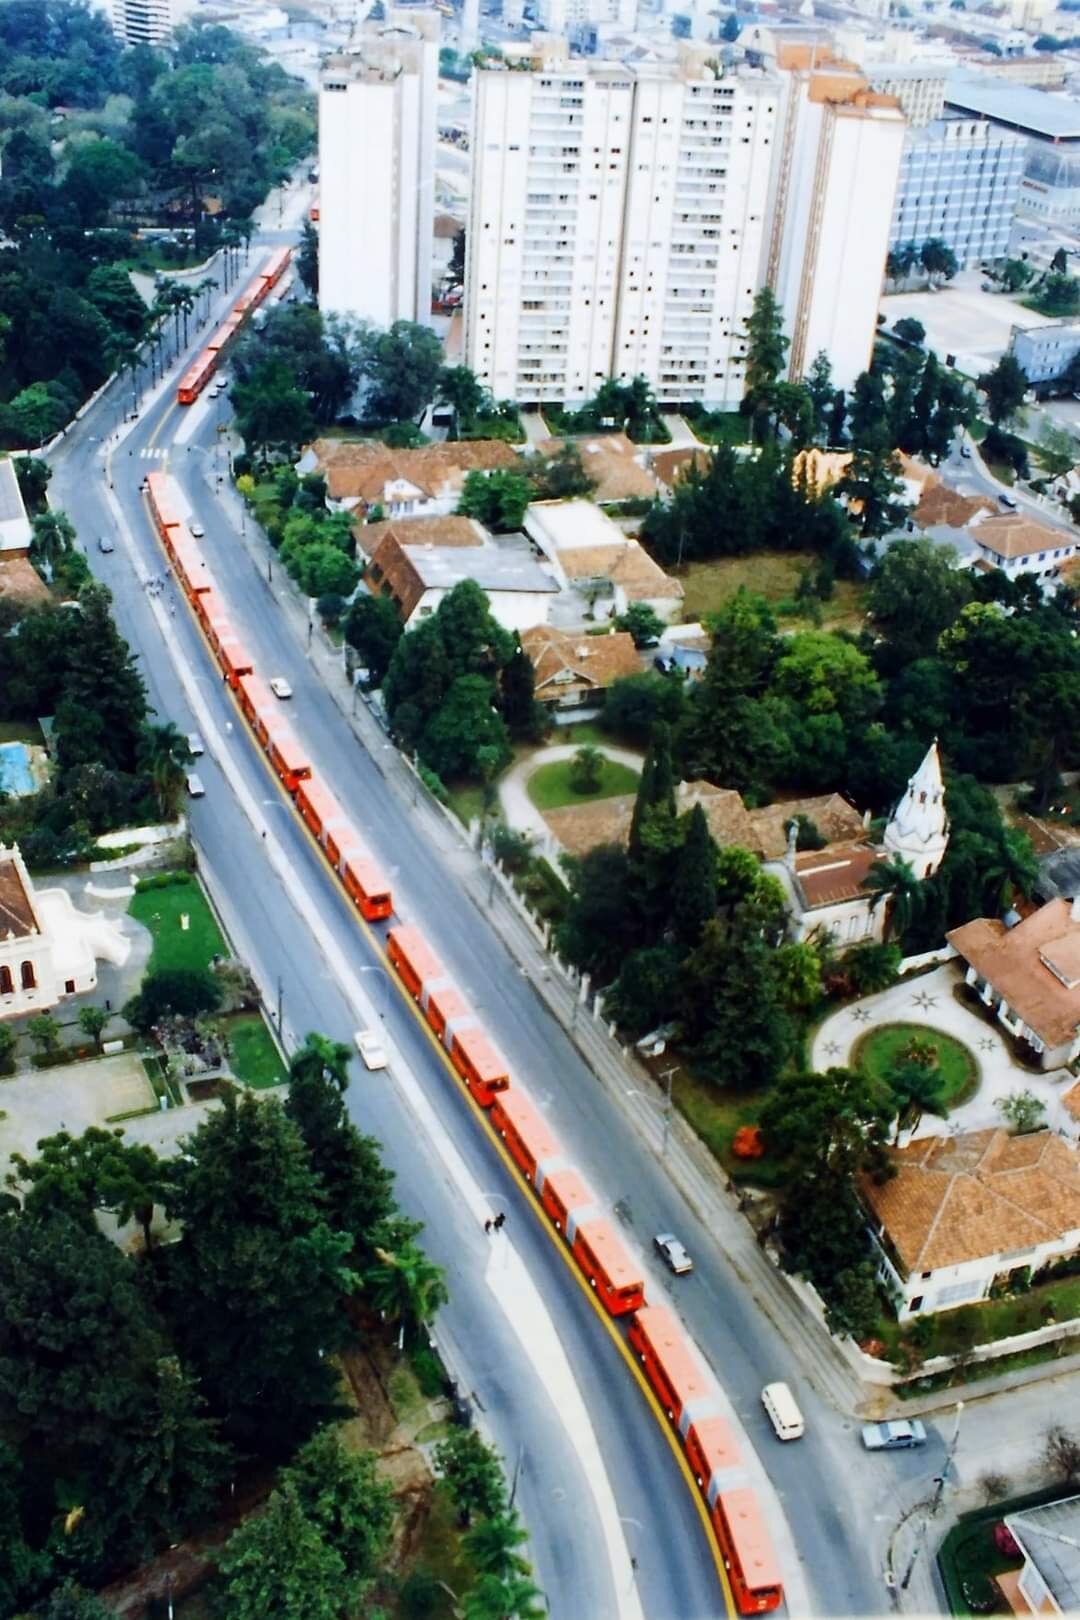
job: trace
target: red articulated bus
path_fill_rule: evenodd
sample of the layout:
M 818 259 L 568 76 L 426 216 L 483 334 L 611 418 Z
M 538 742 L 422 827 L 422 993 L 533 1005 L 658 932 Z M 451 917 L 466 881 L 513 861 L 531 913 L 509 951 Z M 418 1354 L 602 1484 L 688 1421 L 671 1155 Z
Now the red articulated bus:
M 210 589 L 199 594 L 194 603 L 197 615 L 204 629 L 209 636 L 211 620 L 223 620 L 225 616 L 225 605 L 215 589 Z
M 341 876 L 345 889 L 368 921 L 382 920 L 393 914 L 393 904 L 390 886 L 380 867 L 362 847 L 346 851 L 341 869 Z
M 267 290 L 276 285 L 284 274 L 291 260 L 292 252 L 291 247 L 284 247 L 274 251 L 264 265 L 260 277 L 265 284 Z
M 642 1309 L 645 1302 L 644 1287 L 640 1271 L 606 1219 L 598 1218 L 579 1218 L 579 1212 L 571 1212 L 567 1224 L 567 1239 L 578 1264 L 610 1315 L 617 1316 Z
M 265 738 L 258 733 L 258 718 L 260 714 L 271 714 L 274 700 L 265 684 L 257 675 L 251 674 L 240 678 L 237 689 L 240 704 L 244 714 L 260 742 L 264 742 Z
M 155 524 L 160 538 L 168 549 L 169 543 L 169 531 L 180 523 L 172 507 L 172 491 L 170 487 L 171 481 L 165 474 L 153 472 L 148 474 L 145 483 Z
M 553 1161 L 562 1160 L 562 1149 L 540 1113 L 519 1088 L 513 1087 L 497 1094 L 492 1101 L 490 1118 L 495 1131 L 505 1140 L 508 1150 L 527 1180 L 536 1187 L 545 1167 L 553 1168 Z
M 196 359 L 182 375 L 177 388 L 177 400 L 179 404 L 186 405 L 194 403 L 212 376 L 218 361 L 217 351 L 208 346 L 201 350 Z
M 719 1491 L 710 1502 L 710 1515 L 724 1554 L 725 1564 L 738 1610 L 743 1616 L 776 1610 L 783 1598 L 782 1576 L 756 1492 L 749 1487 Z
M 222 638 L 217 649 L 219 663 L 230 687 L 236 691 L 240 677 L 253 673 L 253 660 L 238 638 L 232 638 Z
M 570 1216 L 575 1213 L 583 1219 L 589 1214 L 597 1214 L 598 1207 L 593 1193 L 578 1172 L 571 1167 L 561 1165 L 557 1168 L 545 1167 L 538 1176 L 537 1189 L 542 1205 L 556 1229 L 566 1236 Z
M 441 980 L 444 976 L 442 964 L 414 925 L 401 925 L 390 930 L 387 941 L 387 954 L 410 994 L 419 1001 L 426 983 L 433 980 Z
M 641 1359 L 647 1376 L 673 1424 L 684 1439 L 691 1424 L 719 1414 L 716 1394 L 686 1342 L 670 1311 L 661 1306 L 640 1308 L 629 1326 L 629 1342 Z
M 447 1043 L 452 1063 L 466 1083 L 472 1095 L 482 1107 L 490 1107 L 496 1094 L 507 1091 L 510 1085 L 509 1071 L 506 1061 L 480 1025 L 473 1020 L 466 1024 L 455 1026 Z
M 332 829 L 353 831 L 344 812 L 334 796 L 317 777 L 310 777 L 302 783 L 297 792 L 297 807 L 321 847 L 326 847 L 326 834 Z
M 179 580 L 190 601 L 194 602 L 197 596 L 215 588 L 213 577 L 196 542 L 181 525 L 171 531 L 172 537 L 169 547 Z
M 454 1030 L 476 1022 L 468 1004 L 450 978 L 426 984 L 424 1007 L 429 1024 L 440 1041 L 448 1047 Z
M 288 723 L 279 718 L 267 725 L 266 750 L 275 771 L 291 795 L 295 794 L 300 782 L 310 776 L 311 772 L 306 753 Z

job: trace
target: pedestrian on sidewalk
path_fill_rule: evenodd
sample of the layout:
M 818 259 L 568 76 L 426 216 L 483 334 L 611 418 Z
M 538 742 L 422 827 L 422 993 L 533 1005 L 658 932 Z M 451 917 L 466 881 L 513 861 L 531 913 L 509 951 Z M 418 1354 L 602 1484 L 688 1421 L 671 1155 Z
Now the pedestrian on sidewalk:
M 501 1231 L 506 1221 L 506 1215 L 501 1210 L 495 1218 L 494 1223 L 495 1230 Z
M 490 1218 L 485 1220 L 484 1227 L 485 1233 L 489 1235 L 491 1234 L 493 1227 L 493 1222 Z

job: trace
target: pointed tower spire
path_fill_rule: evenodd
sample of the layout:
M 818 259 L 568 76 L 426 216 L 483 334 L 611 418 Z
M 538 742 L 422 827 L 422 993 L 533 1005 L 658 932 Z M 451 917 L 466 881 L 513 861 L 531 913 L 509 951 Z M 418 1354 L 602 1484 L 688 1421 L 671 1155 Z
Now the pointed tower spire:
M 909 862 L 920 880 L 930 876 L 940 865 L 948 845 L 949 830 L 945 807 L 945 793 L 936 738 L 896 807 L 885 830 L 883 844 L 887 854 L 904 858 Z

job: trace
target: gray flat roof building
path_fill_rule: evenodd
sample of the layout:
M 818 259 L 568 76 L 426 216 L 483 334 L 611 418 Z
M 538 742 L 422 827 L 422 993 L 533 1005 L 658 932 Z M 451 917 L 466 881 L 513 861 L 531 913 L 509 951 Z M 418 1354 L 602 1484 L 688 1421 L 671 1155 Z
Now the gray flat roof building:
M 990 119 L 996 123 L 1043 141 L 1080 140 L 1080 103 L 1068 97 L 1021 85 L 1014 85 L 979 74 L 954 76 L 947 81 L 944 97 L 948 107 Z

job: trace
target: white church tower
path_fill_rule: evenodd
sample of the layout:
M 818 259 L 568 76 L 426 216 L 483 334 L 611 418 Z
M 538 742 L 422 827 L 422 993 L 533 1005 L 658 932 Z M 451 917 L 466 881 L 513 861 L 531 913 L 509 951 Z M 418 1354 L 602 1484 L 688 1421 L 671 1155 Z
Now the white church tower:
M 936 740 L 928 751 L 889 820 L 883 836 L 883 847 L 888 856 L 906 858 L 919 880 L 927 878 L 939 868 L 947 848 L 949 832 L 944 799 L 944 790 L 938 746 Z

